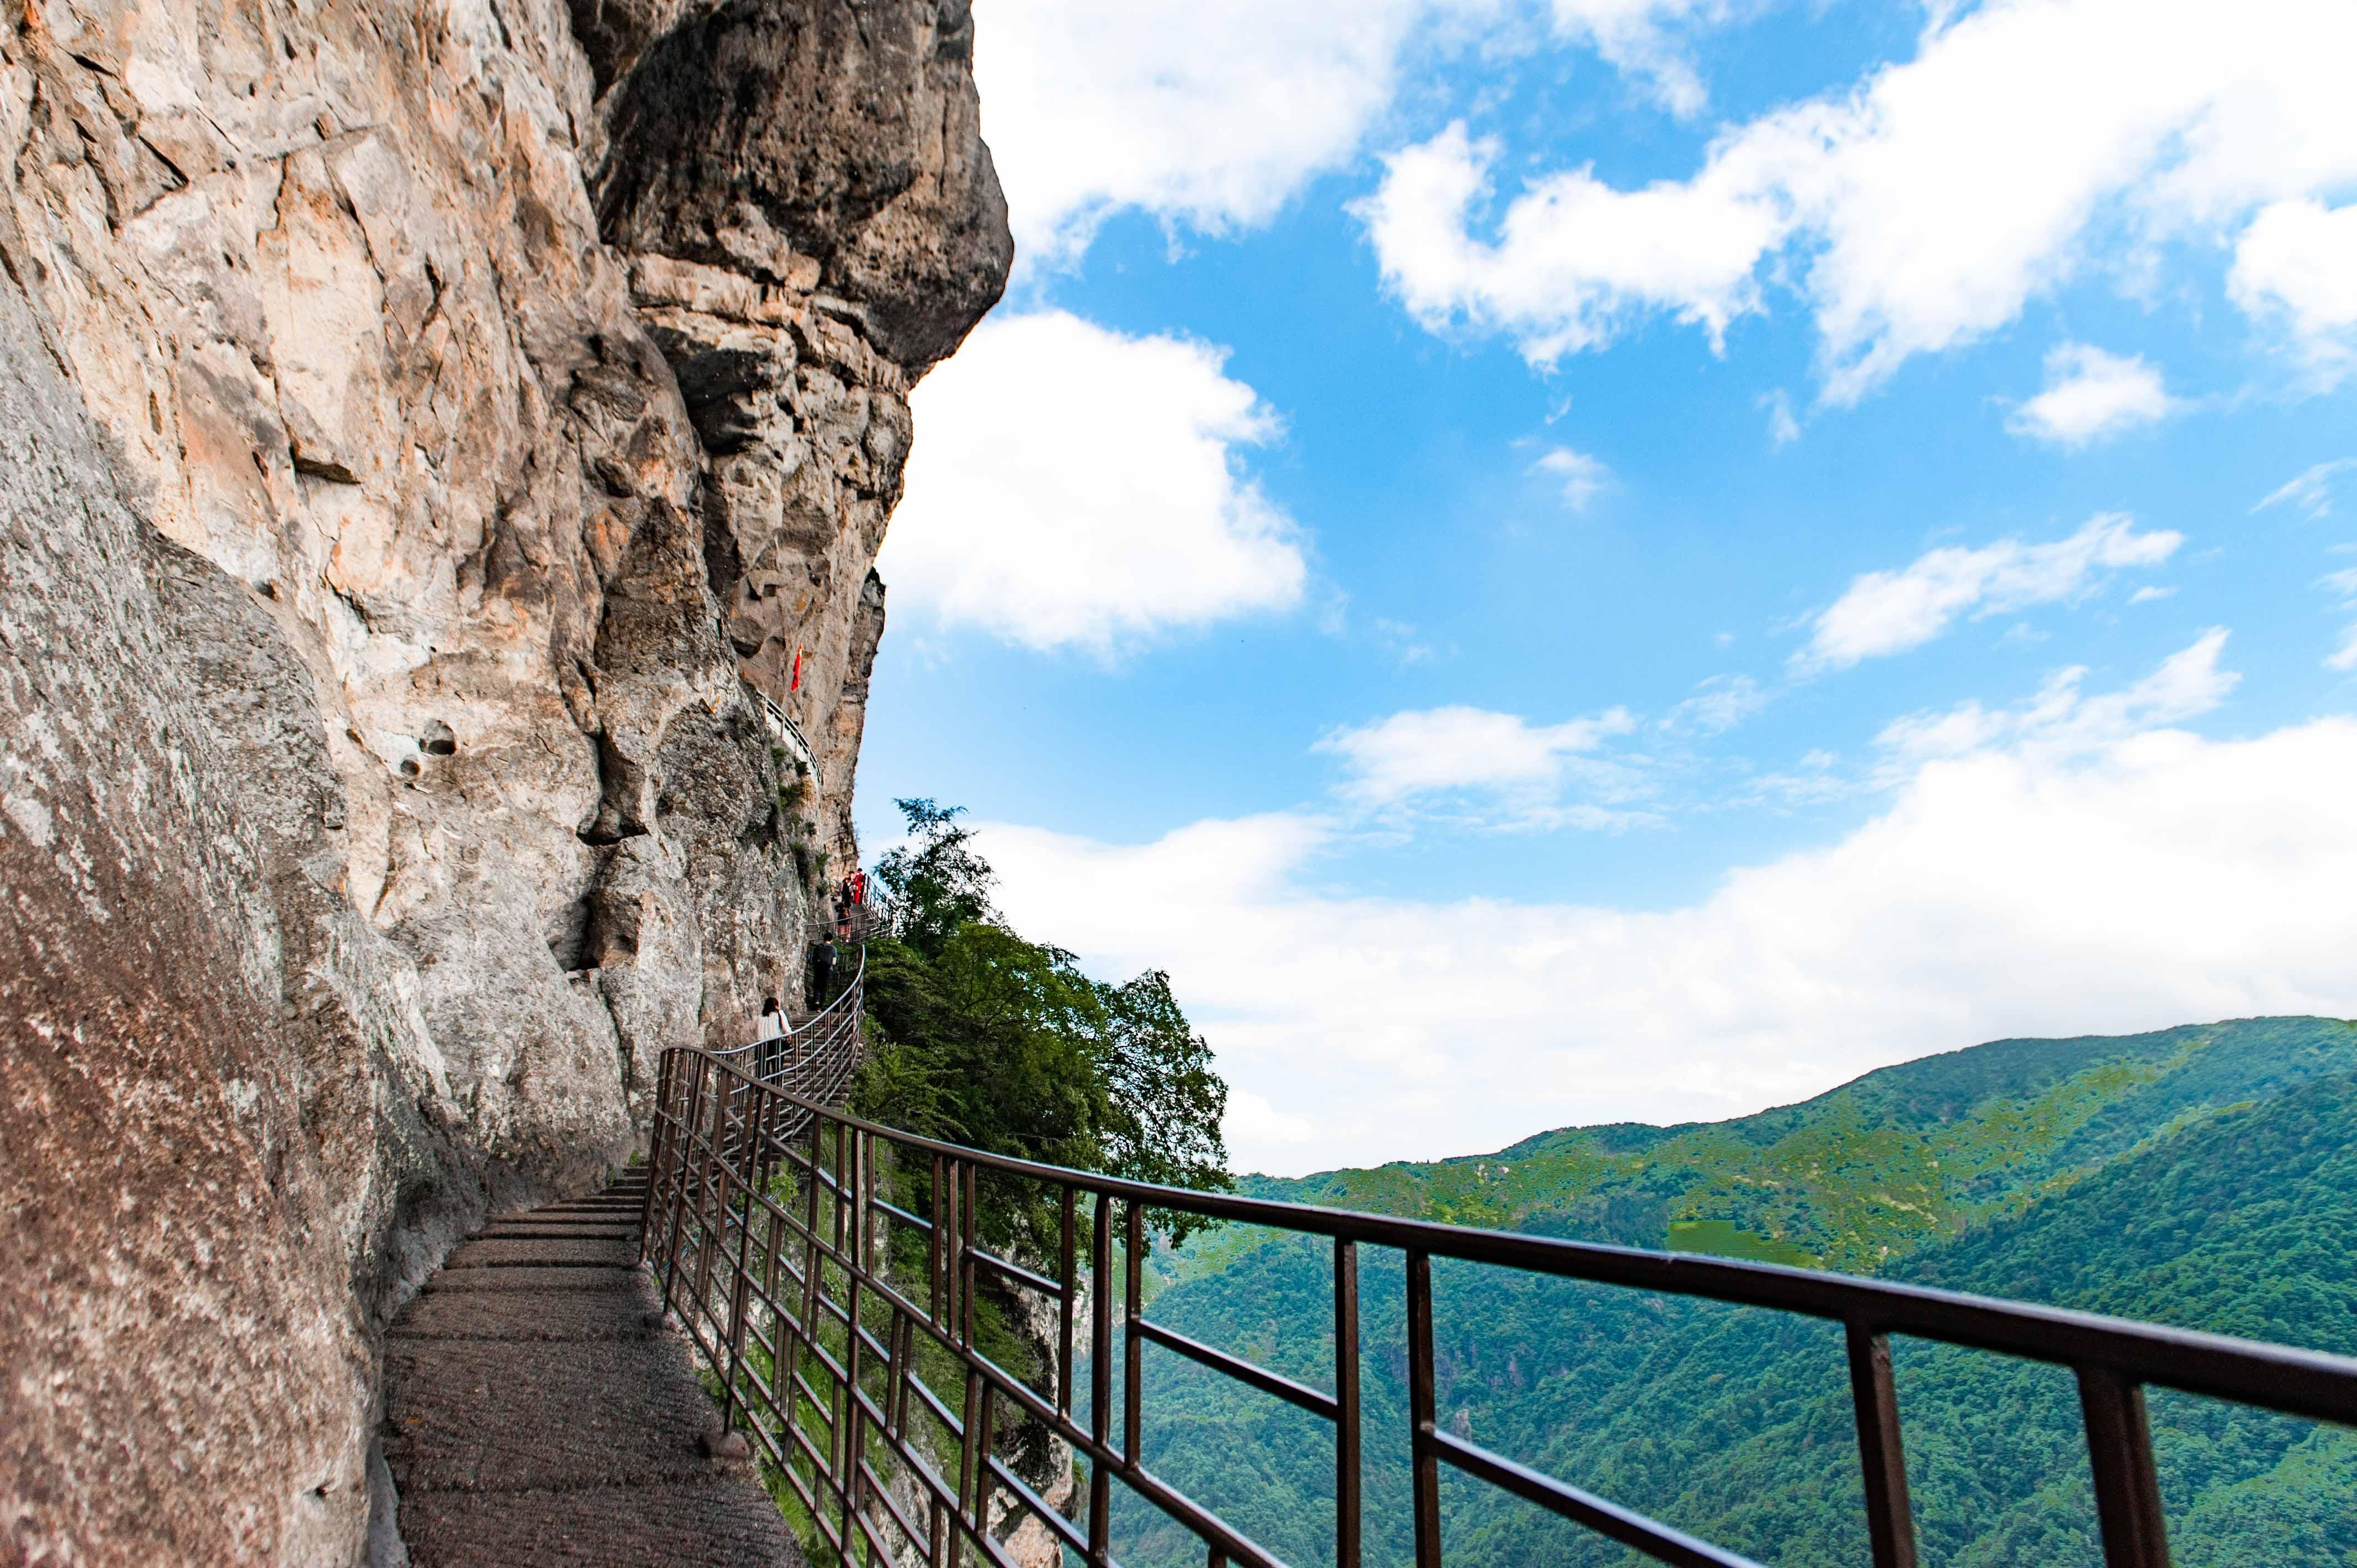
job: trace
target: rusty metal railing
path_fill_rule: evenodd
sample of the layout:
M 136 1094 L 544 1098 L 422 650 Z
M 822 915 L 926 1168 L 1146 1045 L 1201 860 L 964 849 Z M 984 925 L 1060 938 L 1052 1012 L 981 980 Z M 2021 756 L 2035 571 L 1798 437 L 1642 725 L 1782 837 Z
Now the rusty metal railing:
M 2106 1568 L 2167 1568 L 2169 1557 L 2143 1391 L 2153 1385 L 2293 1415 L 2357 1425 L 2357 1360 L 2068 1311 L 1767 1264 L 1655 1252 L 1157 1187 L 1015 1160 L 900 1133 L 790 1093 L 702 1050 L 664 1054 L 643 1246 L 667 1299 L 718 1379 L 726 1423 L 745 1429 L 834 1551 L 855 1563 L 1015 1565 L 992 1529 L 993 1515 L 1027 1514 L 1092 1568 L 1111 1565 L 1111 1485 L 1115 1479 L 1199 1539 L 1212 1567 L 1278 1568 L 1273 1554 L 1149 1470 L 1141 1458 L 1144 1348 L 1153 1344 L 1324 1419 L 1336 1432 L 1334 1563 L 1361 1568 L 1360 1247 L 1394 1248 L 1405 1253 L 1413 1533 L 1416 1568 L 1443 1563 L 1439 1481 L 1445 1466 L 1664 1563 L 1686 1568 L 1753 1568 L 1747 1559 L 1455 1435 L 1436 1422 L 1431 1262 L 1437 1258 L 1805 1315 L 1843 1326 L 1874 1568 L 1915 1568 L 1917 1550 L 1889 1337 L 1900 1334 L 2066 1367 L 2077 1377 Z M 1331 1240 L 1334 1362 L 1330 1390 L 1306 1385 L 1144 1318 L 1140 1273 L 1155 1210 L 1234 1220 Z M 1051 1388 L 1034 1390 L 976 1346 L 974 1305 L 985 1280 L 1051 1305 L 1057 1329 Z M 1070 1446 L 1088 1468 L 1085 1499 L 1069 1519 L 1009 1467 L 993 1434 L 1028 1418 Z M 985 1251 L 976 1238 L 982 1177 L 1049 1196 L 1056 1224 L 1034 1266 Z M 889 1234 L 897 1226 L 923 1238 L 920 1282 L 911 1243 L 896 1268 Z M 1082 1331 L 1091 1398 L 1077 1415 L 1072 1380 Z M 953 1407 L 920 1370 L 925 1359 L 957 1378 Z M 893 1202 L 894 1188 L 923 1185 L 923 1215 Z
M 823 1105 L 842 1106 L 857 1065 L 863 1039 L 866 949 L 861 947 L 853 974 L 835 995 L 790 1035 L 760 1039 L 712 1053 L 748 1078 Z

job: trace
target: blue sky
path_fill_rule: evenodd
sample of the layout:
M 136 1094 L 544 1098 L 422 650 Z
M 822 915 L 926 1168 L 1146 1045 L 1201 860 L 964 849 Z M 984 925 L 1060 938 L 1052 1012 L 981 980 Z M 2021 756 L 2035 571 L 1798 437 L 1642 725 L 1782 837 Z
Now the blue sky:
M 881 566 L 892 596 L 862 766 L 859 819 L 871 852 L 892 837 L 897 794 L 963 803 L 984 825 L 1011 919 L 1110 974 L 1166 966 L 1236 1090 L 1229 1134 L 1240 1165 L 1278 1171 L 1479 1151 L 1567 1122 L 1724 1116 L 1817 1091 L 1868 1068 L 2007 1033 L 2105 1032 L 2268 1010 L 2357 1012 L 2357 12 L 2327 4 L 1735 5 L 1695 0 L 979 0 L 977 73 L 1021 252 L 1006 302 L 916 393 L 917 448 Z

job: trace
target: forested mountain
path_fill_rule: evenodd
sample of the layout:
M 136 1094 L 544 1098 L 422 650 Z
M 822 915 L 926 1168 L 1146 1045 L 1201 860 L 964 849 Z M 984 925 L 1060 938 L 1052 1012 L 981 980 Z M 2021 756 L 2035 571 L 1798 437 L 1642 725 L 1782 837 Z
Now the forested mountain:
M 1258 1195 L 1626 1243 L 1676 1247 L 1831 1267 L 2345 1352 L 2357 1343 L 2357 1026 L 2330 1019 L 2248 1020 L 2128 1037 L 2001 1041 L 1873 1073 L 1809 1102 L 1719 1124 L 1564 1129 L 1488 1156 L 1243 1184 Z M 1774 1565 L 1857 1563 L 1868 1558 L 1839 1330 L 1781 1316 L 1444 1263 L 1435 1273 L 1440 1418 L 1461 1434 Z M 2100 1563 L 2074 1386 L 2066 1372 L 1925 1343 L 1896 1348 L 1903 1419 L 1925 1562 L 1964 1568 Z M 2152 1411 L 2177 1562 L 2347 1568 L 2357 1542 L 2357 1434 L 2156 1392 Z M 1147 1367 L 1146 1463 L 1294 1563 L 1329 1560 L 1332 1447 L 1324 1424 L 1157 1351 Z M 1331 1378 L 1329 1262 L 1318 1243 L 1231 1227 L 1160 1258 L 1149 1316 L 1318 1385 Z M 1376 1250 L 1363 1262 L 1369 1562 L 1408 1561 L 1401 1260 Z M 1476 1564 L 1618 1563 L 1629 1555 L 1460 1477 L 1443 1479 L 1450 1561 Z M 1135 1565 L 1200 1562 L 1200 1549 L 1137 1507 L 1121 1556 Z

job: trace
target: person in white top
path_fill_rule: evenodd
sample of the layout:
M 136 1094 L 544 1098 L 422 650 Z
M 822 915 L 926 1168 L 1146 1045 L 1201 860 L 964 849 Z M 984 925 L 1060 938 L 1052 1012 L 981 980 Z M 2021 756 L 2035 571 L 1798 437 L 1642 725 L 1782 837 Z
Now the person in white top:
M 765 998 L 759 1026 L 756 1036 L 755 1073 L 765 1079 L 774 1077 L 784 1066 L 783 1058 L 787 1047 L 781 1042 L 791 1038 L 792 1027 L 776 997 Z

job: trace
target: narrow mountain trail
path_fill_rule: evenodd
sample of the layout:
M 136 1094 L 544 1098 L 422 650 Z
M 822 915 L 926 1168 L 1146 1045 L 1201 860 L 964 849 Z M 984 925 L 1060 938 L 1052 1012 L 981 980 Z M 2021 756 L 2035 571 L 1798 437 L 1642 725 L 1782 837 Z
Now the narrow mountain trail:
M 803 1568 L 803 1555 L 737 1440 L 708 1455 L 719 1422 L 680 1337 L 663 1328 L 660 1301 L 636 1261 L 646 1176 L 635 1171 L 592 1197 L 500 1218 L 458 1249 L 393 1322 L 386 1339 L 387 1460 L 400 1492 L 399 1525 L 414 1568 L 533 1568 L 539 1564 L 597 1564 L 618 1568 L 692 1563 L 720 1568 Z

